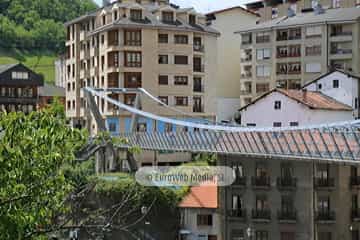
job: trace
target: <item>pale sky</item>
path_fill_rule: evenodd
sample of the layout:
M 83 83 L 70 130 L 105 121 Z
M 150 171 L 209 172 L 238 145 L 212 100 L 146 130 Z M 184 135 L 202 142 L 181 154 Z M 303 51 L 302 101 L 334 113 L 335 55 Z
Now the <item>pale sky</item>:
M 252 0 L 171 0 L 171 2 L 182 7 L 193 7 L 198 11 L 204 13 L 210 12 L 216 10 L 222 9 L 234 6 L 238 6 L 251 1 Z M 102 4 L 102 0 L 95 0 L 95 2 L 96 2 L 100 5 Z

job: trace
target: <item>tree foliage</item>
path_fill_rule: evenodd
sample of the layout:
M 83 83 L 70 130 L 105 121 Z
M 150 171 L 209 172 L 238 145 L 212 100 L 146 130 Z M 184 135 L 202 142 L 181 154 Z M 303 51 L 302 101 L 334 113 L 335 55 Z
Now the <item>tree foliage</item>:
M 91 0 L 6 0 L 0 0 L 0 47 L 9 48 L 17 48 L 29 50 L 38 49 L 44 49 L 58 52 L 63 50 L 65 38 L 65 31 L 63 23 L 67 21 L 75 18 L 95 9 L 98 6 Z
M 31 239 L 35 230 L 49 226 L 54 218 L 65 211 L 63 203 L 72 190 L 71 181 L 64 176 L 63 165 L 71 163 L 74 159 L 74 153 L 84 142 L 84 134 L 78 130 L 68 127 L 58 106 L 26 115 L 22 113 L 1 113 L 0 118 L 0 227 L 1 239 L 7 240 L 26 239 Z

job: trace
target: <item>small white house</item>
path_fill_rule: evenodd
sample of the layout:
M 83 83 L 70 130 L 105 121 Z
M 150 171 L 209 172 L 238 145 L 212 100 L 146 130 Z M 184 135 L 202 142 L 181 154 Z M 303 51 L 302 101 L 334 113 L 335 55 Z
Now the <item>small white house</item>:
M 179 234 L 179 240 L 221 240 L 221 219 L 219 213 L 217 212 L 218 208 L 218 190 L 216 185 L 201 185 L 199 186 L 192 187 L 189 193 L 182 201 L 179 206 L 181 214 L 181 228 Z
M 314 91 L 309 91 L 305 89 L 301 90 L 294 90 L 274 89 L 259 97 L 239 110 L 241 117 L 241 125 L 253 127 L 279 127 L 300 126 L 335 122 L 353 120 L 352 107 L 340 102 L 335 99 L 325 95 L 323 93 Z
M 358 113 L 359 105 L 359 76 L 357 76 L 352 73 L 341 70 L 334 70 L 322 75 L 316 79 L 304 85 L 303 88 L 309 91 L 316 91 L 320 92 L 341 102 L 353 108 L 353 114 L 354 118 L 359 118 L 359 111 Z

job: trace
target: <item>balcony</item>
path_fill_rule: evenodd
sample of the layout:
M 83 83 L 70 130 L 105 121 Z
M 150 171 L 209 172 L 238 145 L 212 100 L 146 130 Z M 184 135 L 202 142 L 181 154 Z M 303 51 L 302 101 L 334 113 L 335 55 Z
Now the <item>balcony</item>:
M 242 176 L 244 177 L 241 177 L 237 176 L 235 180 L 232 185 L 232 186 L 237 187 L 245 187 L 247 183 L 247 181 L 246 177 Z
M 268 35 L 264 36 L 257 36 L 256 39 L 256 43 L 266 43 L 270 42 L 270 36 Z
M 240 90 L 240 94 L 243 95 L 250 95 L 252 92 L 251 88 L 248 88 Z
M 315 178 L 314 181 L 314 187 L 318 189 L 331 189 L 335 187 L 335 183 L 334 178 Z
M 360 222 L 360 209 L 352 209 L 351 212 L 351 220 L 354 222 Z
M 332 37 L 343 36 L 351 36 L 353 35 L 351 31 L 343 31 L 339 32 L 333 32 L 329 35 Z
M 280 223 L 296 223 L 297 219 L 297 211 L 295 209 L 287 210 L 283 209 L 278 211 L 278 219 Z
M 279 190 L 296 190 L 297 184 L 297 179 L 295 178 L 286 177 L 286 178 L 279 177 L 278 179 L 277 177 L 277 185 Z
M 255 188 L 263 188 L 267 189 L 270 188 L 270 177 L 265 177 L 261 176 L 259 177 L 252 177 L 252 186 Z
M 252 61 L 252 56 L 250 55 L 246 56 L 245 58 L 241 58 L 241 62 L 248 62 Z
M 234 219 L 239 220 L 245 221 L 247 217 L 247 214 L 246 209 L 231 209 L 233 210 L 228 210 L 228 215 L 229 217 Z
M 204 52 L 205 48 L 204 49 L 204 45 L 193 45 L 193 50 L 196 52 Z
M 353 39 L 353 35 L 351 31 L 346 31 L 344 32 L 334 32 L 330 34 L 330 38 L 331 42 L 351 42 Z
M 319 211 L 315 212 L 315 220 L 320 223 L 334 223 L 336 219 L 335 215 L 336 216 L 334 211 L 326 210 L 321 210 L 323 211 Z
M 203 73 L 205 72 L 205 66 L 203 65 L 194 65 L 193 70 L 194 72 L 198 72 Z
M 250 72 L 244 72 L 246 73 L 242 73 L 241 76 L 243 78 L 251 78 L 252 77 L 252 73 Z
M 253 209 L 252 212 L 252 219 L 256 221 L 263 221 L 267 222 L 271 220 L 271 210 L 267 209 Z
M 196 113 L 204 113 L 204 106 L 202 105 L 198 106 L 200 105 L 194 105 L 193 108 L 193 112 Z
M 353 188 L 360 188 L 360 176 L 351 176 L 350 179 L 350 187 Z
M 334 59 L 352 59 L 352 49 L 335 49 L 331 50 L 330 55 L 331 53 L 331 58 Z
M 204 85 L 198 84 L 194 84 L 193 87 L 193 92 L 202 93 L 204 93 Z

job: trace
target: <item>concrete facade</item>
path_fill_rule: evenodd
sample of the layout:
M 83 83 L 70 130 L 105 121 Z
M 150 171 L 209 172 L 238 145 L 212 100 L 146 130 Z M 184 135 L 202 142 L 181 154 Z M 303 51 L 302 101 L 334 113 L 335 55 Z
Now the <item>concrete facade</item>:
M 231 156 L 219 156 L 219 163 L 232 167 L 241 167 L 241 174 L 237 174 L 237 180 L 231 187 L 221 188 L 220 206 L 223 226 L 223 238 L 231 240 L 248 239 L 248 231 L 253 238 L 249 239 L 311 240 L 315 239 L 322 240 L 338 239 L 351 240 L 359 240 L 359 224 L 357 220 L 358 196 L 358 190 L 355 179 L 358 179 L 357 175 L 359 170 L 355 167 L 332 164 L 321 164 L 315 161 L 311 162 L 301 162 L 288 160 L 284 161 L 277 159 L 260 159 Z M 241 199 L 234 206 L 235 199 Z

